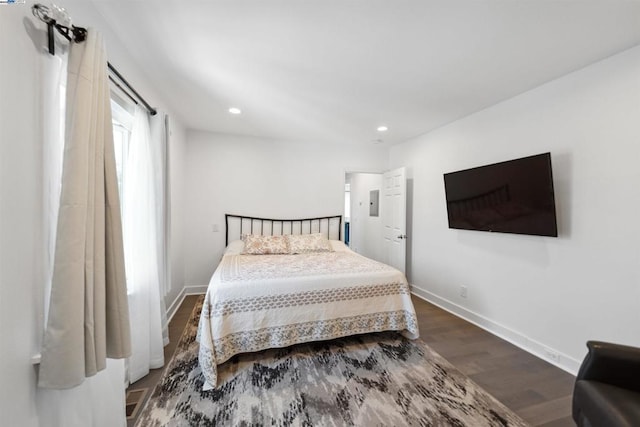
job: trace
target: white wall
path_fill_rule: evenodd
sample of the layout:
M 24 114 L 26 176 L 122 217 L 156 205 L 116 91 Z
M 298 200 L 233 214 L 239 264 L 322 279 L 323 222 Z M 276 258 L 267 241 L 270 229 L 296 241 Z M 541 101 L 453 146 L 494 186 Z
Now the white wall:
M 356 252 L 368 257 L 382 262 L 384 261 L 382 224 L 380 216 L 382 211 L 380 205 L 383 201 L 382 192 L 382 174 L 378 173 L 350 173 L 351 193 L 351 212 L 350 235 L 350 248 Z M 379 190 L 379 203 L 378 216 L 370 216 L 370 191 Z
M 37 102 L 38 64 L 34 46 L 25 32 L 22 21 L 26 7 L 3 6 L 0 10 L 0 95 L 0 333 L 2 340 L 0 347 L 0 419 L 3 425 L 37 426 L 39 422 L 35 407 L 35 371 L 30 361 L 35 343 L 39 338 L 37 334 L 35 306 L 37 302 L 36 294 L 39 283 L 43 286 L 43 232 L 41 224 L 42 200 L 42 147 L 39 140 L 39 114 Z
M 186 161 L 189 166 L 186 176 L 186 210 L 189 219 L 185 226 L 185 286 L 206 286 L 221 256 L 224 245 L 224 213 L 243 215 L 282 218 L 294 218 L 344 214 L 344 186 L 345 170 L 385 170 L 388 159 L 388 150 L 372 146 L 342 147 L 329 144 L 311 147 L 299 144 L 202 132 L 189 132 Z M 212 232 L 212 224 L 219 224 L 220 232 Z
M 165 297 L 166 308 L 177 308 L 185 284 L 184 279 L 184 237 L 185 211 L 184 207 L 185 199 L 184 193 L 186 168 L 185 162 L 187 137 L 185 128 L 179 120 L 170 116 L 169 128 L 170 132 L 169 143 L 170 168 L 171 214 L 171 235 L 170 248 L 171 270 L 171 288 Z M 170 337 L 171 341 L 180 337 Z
M 640 47 L 636 47 L 408 142 L 391 148 L 391 167 L 408 165 L 410 182 L 411 255 L 408 275 L 417 292 L 453 311 L 476 322 L 549 359 L 547 349 L 558 356 L 555 362 L 574 372 L 586 352 L 585 342 L 591 338 L 640 345 L 640 282 L 639 278 L 640 228 Z M 443 173 L 539 153 L 551 151 L 559 229 L 559 238 L 552 238 L 448 229 L 443 180 Z M 465 300 L 458 293 L 461 285 L 468 286 L 468 296 Z
M 42 308 L 44 285 L 44 261 L 46 254 L 43 226 L 43 145 L 41 136 L 40 79 L 40 60 L 46 40 L 42 31 L 43 25 L 32 17 L 29 4 L 0 7 L 0 122 L 0 337 L 0 424 L 10 426 L 87 426 L 114 425 L 110 420 L 115 410 L 103 403 L 114 399 L 105 399 L 112 390 L 122 390 L 122 384 L 113 383 L 110 376 L 103 372 L 87 380 L 82 386 L 72 390 L 54 391 L 39 390 L 36 386 L 36 369 L 31 362 L 32 356 L 38 352 L 43 329 Z M 93 26 L 104 31 L 110 58 L 133 85 L 156 106 L 163 107 L 158 93 L 144 86 L 144 76 L 126 54 L 123 46 L 108 29 L 88 2 L 55 2 L 67 7 L 78 25 Z M 171 143 L 175 162 L 184 160 L 185 131 L 179 120 L 172 121 L 175 139 Z M 173 199 L 181 200 L 181 164 L 176 164 L 172 182 L 177 191 Z M 174 249 L 181 250 L 181 226 L 179 222 L 174 225 Z M 172 253 L 172 258 L 178 266 L 173 269 L 180 274 L 181 253 Z M 110 362 L 108 371 L 123 369 L 122 365 Z M 181 221 L 182 215 L 178 204 L 173 217 Z M 119 404 L 114 413 L 124 415 L 123 406 Z M 177 286 L 182 287 L 183 280 L 179 276 Z

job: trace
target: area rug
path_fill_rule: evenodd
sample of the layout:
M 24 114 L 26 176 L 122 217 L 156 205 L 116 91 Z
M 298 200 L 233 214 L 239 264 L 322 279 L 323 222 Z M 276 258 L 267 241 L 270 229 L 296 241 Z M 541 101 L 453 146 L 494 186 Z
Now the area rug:
M 396 333 L 384 333 L 364 335 L 323 342 L 312 343 L 236 356 L 218 368 L 219 380 L 217 389 L 202 391 L 204 378 L 198 365 L 198 344 L 195 340 L 202 299 L 196 305 L 172 359 L 137 422 L 136 427 L 177 426 L 381 426 L 528 426 L 525 422 L 473 382 L 420 340 L 409 340 Z

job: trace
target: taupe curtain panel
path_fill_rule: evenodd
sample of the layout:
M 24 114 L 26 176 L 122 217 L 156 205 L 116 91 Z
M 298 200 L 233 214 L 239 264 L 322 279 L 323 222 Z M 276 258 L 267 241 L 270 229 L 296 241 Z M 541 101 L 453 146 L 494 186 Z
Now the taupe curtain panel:
M 74 387 L 106 367 L 106 358 L 122 358 L 130 356 L 131 347 L 124 264 L 122 229 L 115 163 L 106 53 L 102 36 L 90 28 L 87 39 L 84 43 L 72 43 L 69 54 L 66 111 L 66 130 L 59 215 L 49 314 L 43 344 L 39 378 L 39 387 L 62 389 Z

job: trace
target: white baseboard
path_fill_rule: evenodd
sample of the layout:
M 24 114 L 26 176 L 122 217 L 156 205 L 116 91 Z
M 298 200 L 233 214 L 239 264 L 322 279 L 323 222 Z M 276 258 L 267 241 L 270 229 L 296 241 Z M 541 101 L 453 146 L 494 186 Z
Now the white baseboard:
M 411 290 L 413 294 L 499 337 L 537 357 L 575 376 L 580 366 L 581 362 L 548 346 L 534 340 L 481 315 L 419 287 L 415 285 L 411 285 Z
M 208 286 L 204 285 L 205 286 L 185 286 L 184 291 L 185 291 L 185 295 L 198 295 L 205 294 L 207 290 Z
M 187 295 L 196 295 L 205 294 L 208 286 L 185 286 L 179 293 L 171 304 L 167 308 L 167 322 L 169 323 L 175 314 Z
M 178 294 L 174 300 L 167 308 L 167 324 L 170 323 L 173 317 L 184 300 L 185 294 L 184 287 Z

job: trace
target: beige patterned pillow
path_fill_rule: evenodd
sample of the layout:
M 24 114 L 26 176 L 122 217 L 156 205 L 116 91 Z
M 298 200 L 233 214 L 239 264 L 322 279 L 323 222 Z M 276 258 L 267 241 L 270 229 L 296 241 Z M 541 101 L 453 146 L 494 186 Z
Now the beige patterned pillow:
M 278 235 L 274 236 L 250 235 L 245 235 L 243 238 L 245 245 L 242 254 L 266 255 L 267 254 L 287 254 L 289 253 L 287 240 L 286 240 L 285 236 Z
M 334 251 L 326 237 L 320 233 L 312 233 L 314 234 L 298 235 L 286 235 L 289 249 L 289 253 L 293 254 L 323 252 L 329 252 Z

